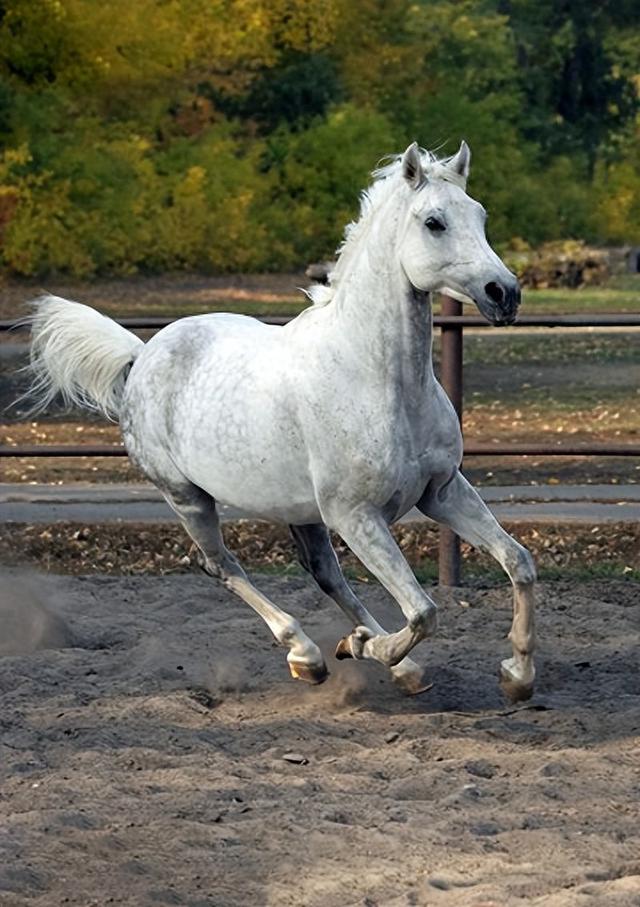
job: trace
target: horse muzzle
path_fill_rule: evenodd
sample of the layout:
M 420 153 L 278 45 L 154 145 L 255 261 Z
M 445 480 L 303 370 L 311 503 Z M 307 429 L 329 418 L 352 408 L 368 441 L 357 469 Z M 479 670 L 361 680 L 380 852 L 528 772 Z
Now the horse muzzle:
M 478 308 L 489 321 L 496 326 L 510 325 L 515 322 L 521 299 L 520 283 L 514 278 L 512 281 L 506 282 L 491 281 L 484 286 L 484 298 L 477 301 Z

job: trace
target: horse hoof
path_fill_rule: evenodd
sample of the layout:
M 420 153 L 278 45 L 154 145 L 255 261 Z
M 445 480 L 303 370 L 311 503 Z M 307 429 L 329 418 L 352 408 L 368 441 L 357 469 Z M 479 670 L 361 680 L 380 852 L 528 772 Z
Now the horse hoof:
M 338 643 L 335 652 L 335 659 L 340 660 L 349 659 L 354 657 L 352 651 L 350 642 L 351 638 L 349 637 L 343 637 Z
M 433 689 L 434 683 L 427 683 L 425 679 L 424 672 L 415 672 L 417 673 L 405 674 L 396 676 L 392 676 L 393 684 L 407 696 L 415 696 Z
M 341 660 L 347 658 L 361 659 L 365 657 L 364 650 L 364 646 L 366 642 L 374 637 L 374 633 L 366 627 L 359 626 L 354 629 L 350 635 L 340 640 L 336 648 L 335 655 L 336 659 Z
M 527 685 L 522 684 L 511 681 L 502 676 L 500 680 L 500 686 L 506 698 L 512 703 L 524 702 L 532 698 L 534 690 L 533 684 Z
M 313 685 L 318 685 L 323 683 L 329 675 L 329 673 L 324 663 L 320 665 L 310 665 L 302 662 L 288 661 L 289 669 L 292 677 Z
M 526 701 L 532 697 L 534 690 L 535 671 L 532 663 L 526 664 L 518 663 L 515 658 L 502 661 L 500 671 L 500 685 L 506 697 L 512 702 Z

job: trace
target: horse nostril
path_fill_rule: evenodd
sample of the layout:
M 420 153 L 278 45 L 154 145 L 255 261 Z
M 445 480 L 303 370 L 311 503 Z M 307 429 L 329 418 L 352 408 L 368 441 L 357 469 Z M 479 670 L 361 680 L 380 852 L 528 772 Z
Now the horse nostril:
M 497 283 L 491 282 L 485 286 L 485 292 L 490 299 L 497 304 L 503 304 L 505 297 L 505 293 L 503 287 Z

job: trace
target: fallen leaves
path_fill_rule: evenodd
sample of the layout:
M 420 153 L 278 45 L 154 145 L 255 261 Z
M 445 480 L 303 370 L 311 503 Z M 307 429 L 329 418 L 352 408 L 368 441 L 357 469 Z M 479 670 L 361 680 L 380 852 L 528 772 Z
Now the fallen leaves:
M 40 569 L 73 574 L 107 573 L 124 575 L 150 573 L 162 575 L 197 571 L 196 558 L 191 541 L 180 526 L 168 524 L 108 524 L 87 526 L 69 523 L 58 523 L 50 525 L 5 524 L 0 526 L 0 562 L 7 564 L 26 564 Z M 640 526 L 632 523 L 617 523 L 604 526 L 520 523 L 504 525 L 514 536 L 531 550 L 540 568 L 563 569 L 591 568 L 621 575 L 640 570 Z M 246 520 L 225 524 L 224 531 L 227 544 L 245 566 L 251 569 L 293 573 L 301 572 L 288 531 L 284 526 Z M 438 561 L 438 528 L 430 524 L 410 523 L 394 527 L 393 532 L 404 555 L 412 566 L 420 571 Z M 472 571 L 496 570 L 496 563 L 488 556 L 463 543 L 462 559 Z M 342 565 L 358 579 L 368 579 L 359 563 L 339 538 L 334 541 Z M 459 600 L 460 608 L 469 607 L 467 600 Z

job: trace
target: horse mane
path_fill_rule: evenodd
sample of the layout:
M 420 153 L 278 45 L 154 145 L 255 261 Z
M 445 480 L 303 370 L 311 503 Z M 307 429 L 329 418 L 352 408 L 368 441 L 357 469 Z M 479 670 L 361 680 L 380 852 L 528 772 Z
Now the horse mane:
M 363 191 L 360 197 L 360 211 L 358 219 L 351 222 L 345 227 L 343 239 L 337 251 L 337 261 L 329 275 L 327 285 L 315 285 L 303 291 L 315 306 L 324 306 L 332 300 L 338 288 L 339 282 L 347 270 L 351 259 L 360 239 L 368 232 L 375 213 L 395 192 L 402 179 L 401 168 L 402 155 L 391 155 L 386 158 L 388 162 L 372 171 L 373 182 L 371 186 Z M 426 176 L 432 179 L 443 179 L 465 188 L 465 178 L 447 166 L 451 158 L 438 158 L 436 154 L 425 149 L 420 149 L 422 166 Z

